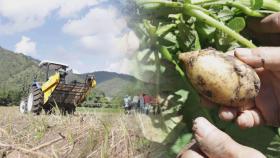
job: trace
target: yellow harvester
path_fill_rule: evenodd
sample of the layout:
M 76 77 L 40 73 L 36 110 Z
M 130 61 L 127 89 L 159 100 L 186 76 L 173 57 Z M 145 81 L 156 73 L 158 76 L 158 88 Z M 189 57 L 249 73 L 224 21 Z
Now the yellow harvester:
M 80 83 L 76 81 L 74 81 L 67 83 L 66 79 L 68 66 L 60 63 L 47 61 L 44 61 L 39 64 L 40 68 L 46 69 L 46 82 L 40 82 L 34 81 L 31 86 L 30 91 L 27 97 L 23 98 L 20 104 L 20 113 L 31 113 L 40 114 L 43 109 L 46 113 L 50 113 L 54 107 L 58 107 L 60 111 L 64 114 L 71 114 L 75 112 L 76 106 L 80 105 L 84 101 L 90 90 L 96 86 L 96 81 L 94 76 L 87 76 L 84 83 Z

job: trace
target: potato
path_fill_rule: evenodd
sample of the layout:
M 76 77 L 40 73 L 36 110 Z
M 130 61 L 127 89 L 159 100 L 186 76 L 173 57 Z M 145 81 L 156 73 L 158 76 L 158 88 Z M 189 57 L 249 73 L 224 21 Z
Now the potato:
M 207 98 L 213 102 L 218 104 L 232 106 L 237 106 L 256 97 L 260 89 L 260 80 L 258 76 L 255 71 L 251 67 L 234 57 L 215 50 L 216 49 L 205 49 L 203 50 L 185 53 L 180 53 L 179 58 L 184 62 L 186 69 L 186 73 L 192 84 L 197 91 L 203 96 Z

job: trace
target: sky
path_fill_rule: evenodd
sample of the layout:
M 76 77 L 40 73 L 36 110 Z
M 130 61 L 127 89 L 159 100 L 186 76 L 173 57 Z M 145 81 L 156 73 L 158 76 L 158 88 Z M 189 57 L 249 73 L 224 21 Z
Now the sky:
M 70 65 L 74 72 L 81 73 L 97 71 L 110 71 L 128 74 L 131 70 L 131 58 L 139 46 L 139 41 L 134 32 L 128 28 L 125 16 L 121 14 L 120 9 L 114 0 L 23 0 L 0 0 L 0 46 L 15 52 L 24 54 L 40 60 L 49 60 L 64 63 Z

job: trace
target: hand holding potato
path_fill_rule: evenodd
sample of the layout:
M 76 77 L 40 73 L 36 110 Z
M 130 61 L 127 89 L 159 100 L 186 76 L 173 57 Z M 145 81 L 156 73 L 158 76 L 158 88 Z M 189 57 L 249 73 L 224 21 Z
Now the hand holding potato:
M 238 125 L 243 128 L 253 127 L 262 124 L 276 126 L 280 127 L 280 47 L 261 47 L 254 49 L 248 49 L 240 48 L 235 50 L 235 56 L 252 67 L 255 68 L 261 81 L 261 87 L 259 93 L 254 100 L 246 104 L 238 105 L 238 107 L 228 106 L 224 106 L 220 107 L 219 117 L 225 120 L 231 120 L 235 119 Z M 195 138 L 198 143 L 191 144 L 177 156 L 180 158 L 205 158 L 209 157 L 213 158 L 226 157 L 230 158 L 243 157 L 248 157 L 263 158 L 265 156 L 255 149 L 241 145 L 234 141 L 225 133 L 218 129 L 204 118 L 198 118 L 194 120 L 193 130 Z M 252 19 L 249 23 L 249 32 L 262 44 L 269 45 L 280 46 L 280 13 L 276 13 L 261 20 L 257 19 Z M 210 100 L 201 99 L 206 104 L 213 104 Z
M 255 68 L 261 80 L 262 85 L 258 96 L 256 97 L 254 102 L 251 102 L 246 105 L 242 105 L 243 107 L 238 108 L 226 107 L 222 107 L 220 111 L 220 117 L 225 120 L 231 120 L 235 118 L 237 123 L 240 127 L 252 127 L 261 124 L 276 126 L 280 125 L 279 114 L 280 116 L 280 48 L 266 47 L 262 47 L 254 49 L 236 49 L 235 56 L 249 65 Z
M 239 126 L 244 128 L 264 124 L 276 126 L 280 125 L 280 59 L 280 48 L 264 47 L 253 49 L 243 49 L 245 48 L 236 49 L 235 54 L 238 58 L 254 68 L 255 68 L 260 78 L 262 85 L 259 93 L 255 100 L 248 105 L 241 105 L 244 107 L 222 106 L 220 112 L 220 118 L 227 120 L 231 120 L 235 118 Z M 209 157 L 214 158 L 226 157 L 230 158 L 243 157 L 247 157 L 264 158 L 265 156 L 258 151 L 252 148 L 244 146 L 236 142 L 225 133 L 221 131 L 205 119 L 200 117 L 194 120 L 193 130 L 195 138 L 198 143 L 192 144 L 177 157 L 182 158 L 205 158 Z
M 226 120 L 232 120 L 236 118 L 236 121 L 239 126 L 243 128 L 247 128 L 263 124 L 275 126 L 280 126 L 280 47 L 262 47 L 254 49 L 246 49 L 240 48 L 235 50 L 235 56 L 247 64 L 256 69 L 257 72 L 261 80 L 261 88 L 259 93 L 255 100 L 246 104 L 241 105 L 237 108 L 226 106 L 221 107 L 219 115 L 221 119 Z M 261 20 L 251 19 L 248 27 L 251 31 L 256 32 L 255 37 L 263 43 L 270 42 L 271 45 L 276 45 L 280 46 L 280 13 L 275 13 Z M 211 104 L 208 100 L 205 104 Z

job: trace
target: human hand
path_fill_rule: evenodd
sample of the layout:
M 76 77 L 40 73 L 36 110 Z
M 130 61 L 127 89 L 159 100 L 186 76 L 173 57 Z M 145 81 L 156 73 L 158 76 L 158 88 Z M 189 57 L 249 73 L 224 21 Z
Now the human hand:
M 252 148 L 244 146 L 236 142 L 229 136 L 225 133 L 221 131 L 204 118 L 200 117 L 194 120 L 193 129 L 194 134 L 196 141 L 195 143 L 189 144 L 187 148 L 180 153 L 177 157 L 178 158 L 226 158 L 245 158 L 249 157 L 260 158 L 264 158 L 265 156 L 260 152 Z
M 280 46 L 280 13 L 276 13 L 266 17 L 263 19 L 256 18 L 252 18 L 248 20 L 247 33 L 255 40 L 261 45 L 272 46 Z
M 239 48 L 235 50 L 235 56 L 247 64 L 255 68 L 260 78 L 261 82 L 261 88 L 259 93 L 255 100 L 236 106 L 220 106 L 219 117 L 222 119 L 228 121 L 235 119 L 237 124 L 242 128 L 248 128 L 262 124 L 270 125 L 275 126 L 280 126 L 280 47 L 261 47 L 259 48 L 251 49 Z M 203 99 L 202 104 L 210 105 L 214 103 L 212 103 Z

